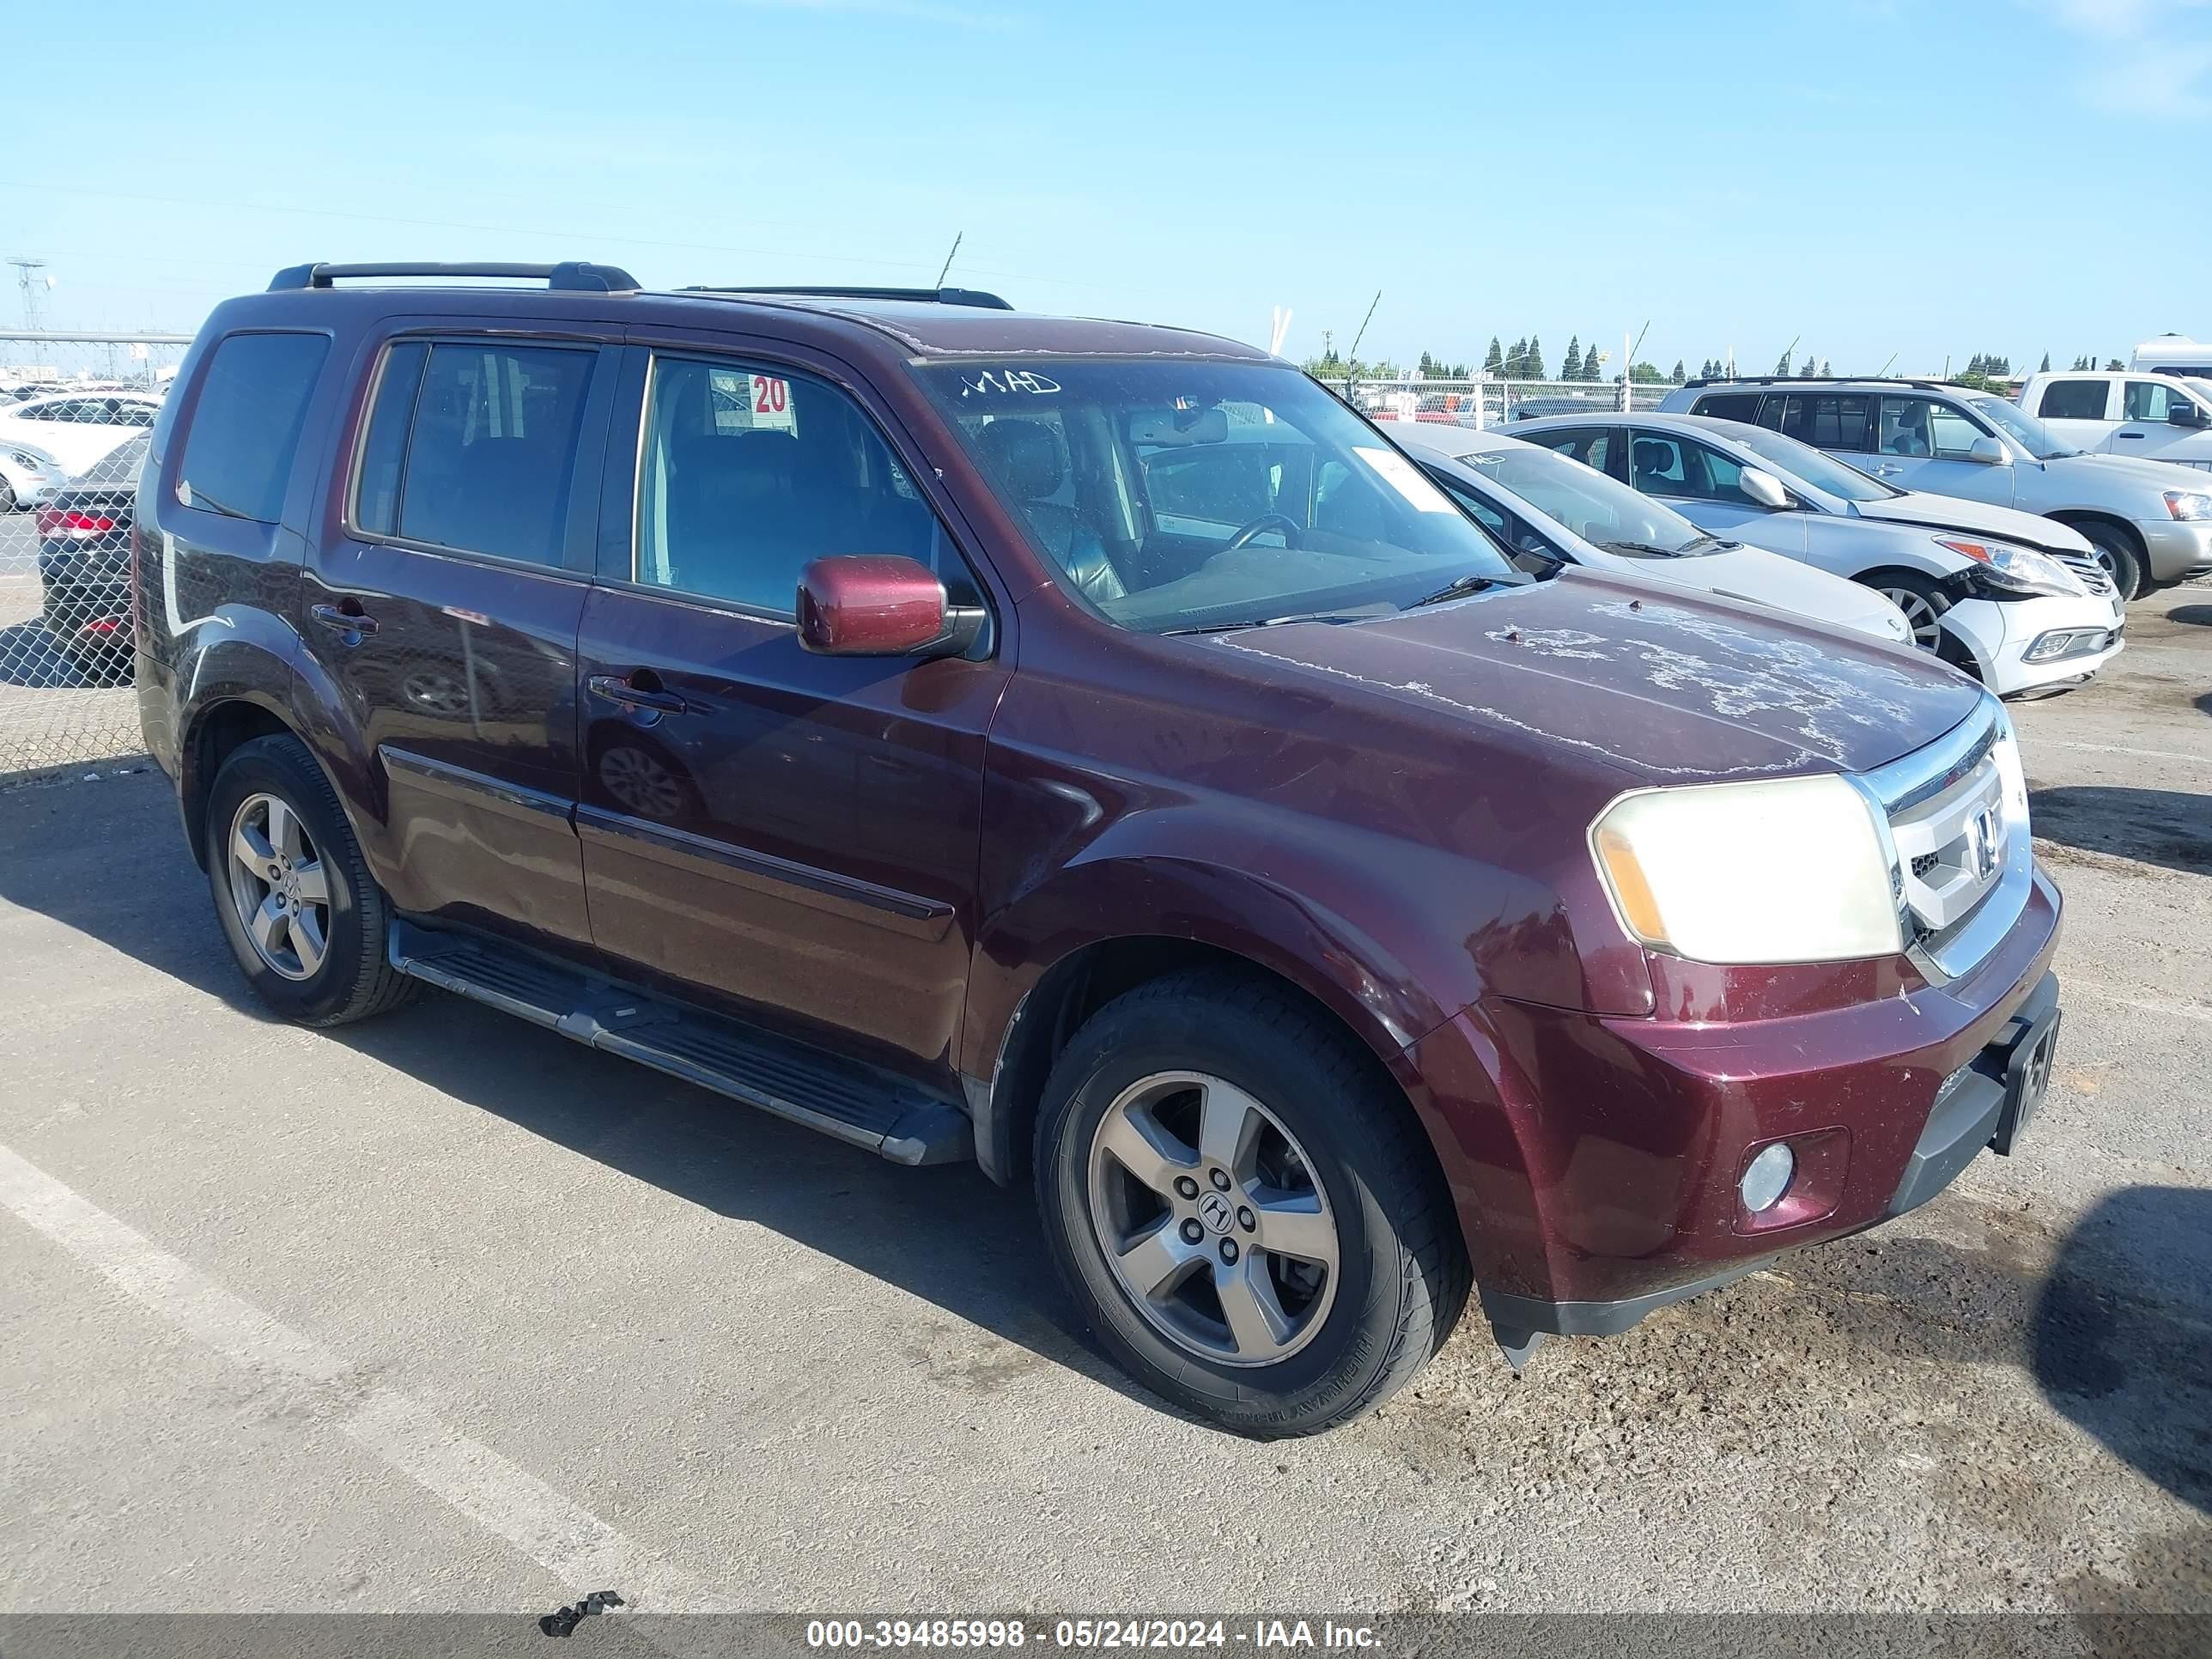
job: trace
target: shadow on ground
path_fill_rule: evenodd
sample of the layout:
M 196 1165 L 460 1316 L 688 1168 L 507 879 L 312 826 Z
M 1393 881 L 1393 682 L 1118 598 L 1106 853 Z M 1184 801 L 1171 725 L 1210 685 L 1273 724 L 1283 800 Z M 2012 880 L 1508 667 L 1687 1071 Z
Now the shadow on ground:
M 2064 786 L 2039 788 L 2031 793 L 2030 817 L 2035 836 L 2075 848 L 2199 873 L 2212 873 L 2212 794 L 2116 786 Z
M 440 992 L 395 1013 L 328 1032 L 327 1036 L 466 1103 L 722 1215 L 754 1222 L 917 1296 L 1026 1350 L 1028 1357 L 917 1352 L 905 1358 L 939 1380 L 986 1393 L 1043 1362 L 1063 1365 L 1162 1410 L 1088 1347 L 1049 1265 L 1034 1207 L 1024 1191 L 1000 1189 L 971 1164 L 909 1170 Z M 167 778 L 155 773 L 0 790 L 0 899 L 46 915 L 263 1020 L 270 1018 L 250 996 L 216 925 L 206 880 L 185 845 Z M 551 1045 L 556 1064 L 540 1064 L 529 1046 Z
M 2169 621 L 2187 625 L 2212 627 L 2212 604 L 2191 603 L 2177 606 L 2166 613 Z

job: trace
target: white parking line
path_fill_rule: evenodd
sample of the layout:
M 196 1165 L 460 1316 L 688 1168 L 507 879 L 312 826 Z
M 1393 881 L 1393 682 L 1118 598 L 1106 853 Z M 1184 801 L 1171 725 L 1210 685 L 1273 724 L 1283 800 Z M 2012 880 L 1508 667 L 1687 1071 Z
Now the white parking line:
M 274 1389 L 306 1390 L 323 1419 L 536 1562 L 576 1596 L 597 1589 L 617 1589 L 632 1607 L 661 1612 L 727 1610 L 733 1605 L 514 1463 L 452 1427 L 404 1395 L 364 1382 L 353 1364 L 229 1291 L 6 1147 L 0 1146 L 0 1204 L 131 1297 Z

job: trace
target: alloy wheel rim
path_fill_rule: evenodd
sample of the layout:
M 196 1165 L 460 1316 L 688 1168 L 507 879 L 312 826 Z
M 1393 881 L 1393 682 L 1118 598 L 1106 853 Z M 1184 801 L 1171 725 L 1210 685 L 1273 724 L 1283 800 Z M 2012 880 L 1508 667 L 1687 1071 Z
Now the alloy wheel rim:
M 1218 1077 L 1194 1071 L 1149 1074 L 1122 1091 L 1101 1118 L 1089 1155 L 1089 1206 L 1093 1232 L 1116 1283 L 1149 1326 L 1184 1350 L 1216 1364 L 1243 1368 L 1279 1363 L 1303 1349 L 1320 1331 L 1334 1303 L 1343 1255 L 1335 1218 L 1303 1148 L 1277 1116 L 1248 1092 Z
M 325 960 L 328 949 L 330 901 L 327 875 L 317 849 L 295 811 L 278 796 L 261 792 L 246 797 L 235 813 L 226 842 L 228 882 L 234 908 L 245 936 L 264 964 L 281 977 L 297 981 L 312 978 Z
M 1929 651 L 1936 649 L 1941 636 L 1940 615 L 1924 596 L 1908 589 L 1881 589 L 1881 592 L 1904 613 L 1911 629 L 1912 641 L 1917 647 Z

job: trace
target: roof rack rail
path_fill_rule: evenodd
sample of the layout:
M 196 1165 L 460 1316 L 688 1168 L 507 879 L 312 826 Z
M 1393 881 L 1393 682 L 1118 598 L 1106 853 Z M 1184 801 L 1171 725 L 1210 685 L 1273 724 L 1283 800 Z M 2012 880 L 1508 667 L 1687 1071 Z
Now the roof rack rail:
M 638 291 L 641 284 L 622 268 L 584 262 L 565 262 L 550 264 L 507 263 L 417 263 L 307 264 L 281 270 L 269 284 L 270 291 L 329 288 L 338 279 L 389 277 L 479 277 L 545 280 L 551 289 L 595 292 Z
M 908 301 L 1011 311 L 1015 308 L 1006 300 L 990 292 L 956 287 L 916 288 L 852 286 L 733 286 L 716 284 L 696 284 L 677 290 L 690 293 L 830 299 L 855 299 Z
M 1873 375 L 1833 375 L 1814 376 L 1792 375 L 1693 377 L 1682 383 L 1686 389 L 1735 385 L 1753 386 L 1785 386 L 1797 384 L 1872 384 L 1905 386 L 1920 389 L 1944 389 L 1954 383 L 1919 378 Z

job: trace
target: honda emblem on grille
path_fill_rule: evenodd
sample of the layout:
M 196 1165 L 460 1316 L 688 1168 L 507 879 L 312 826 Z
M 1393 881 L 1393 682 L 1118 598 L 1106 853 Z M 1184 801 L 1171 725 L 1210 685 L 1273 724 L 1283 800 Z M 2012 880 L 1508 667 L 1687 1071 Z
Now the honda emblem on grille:
M 1999 822 L 1996 808 L 1984 807 L 1975 813 L 1969 823 L 1974 866 L 1978 878 L 1985 882 L 1994 876 L 2000 856 Z

